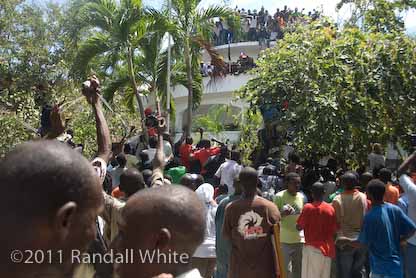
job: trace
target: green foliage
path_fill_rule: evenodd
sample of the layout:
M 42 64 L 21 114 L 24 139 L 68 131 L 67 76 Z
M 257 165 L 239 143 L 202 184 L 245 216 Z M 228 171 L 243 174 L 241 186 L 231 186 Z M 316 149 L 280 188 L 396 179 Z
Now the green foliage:
M 354 26 L 361 25 L 364 30 L 375 32 L 383 32 L 404 31 L 404 22 L 402 16 L 401 17 L 402 12 L 412 8 L 416 8 L 416 1 L 392 0 L 341 0 L 336 7 L 339 9 L 348 4 L 352 7 L 352 15 L 348 23 Z
M 225 130 L 225 118 L 230 115 L 229 111 L 230 112 L 227 105 L 215 105 L 211 107 L 210 108 L 207 114 L 199 116 L 194 119 L 193 126 L 194 128 L 198 127 L 202 127 L 205 130 L 214 134 L 217 135 L 221 132 Z
M 416 42 L 402 33 L 365 33 L 356 28 L 347 28 L 339 31 L 331 24 L 320 22 L 307 26 L 301 27 L 278 42 L 275 48 L 265 51 L 257 63 L 259 67 L 253 72 L 258 76 L 253 79 L 241 90 L 240 95 L 255 107 L 260 108 L 267 102 L 274 103 L 279 110 L 287 100 L 290 106 L 278 121 L 280 126 L 284 128 L 294 127 L 294 145 L 299 151 L 307 156 L 314 154 L 321 155 L 332 154 L 342 158 L 353 158 L 359 161 L 364 161 L 371 142 L 392 142 L 407 145 L 407 134 L 416 129 L 416 113 L 413 108 L 416 103 L 416 52 Z
M 242 111 L 244 120 L 241 124 L 241 117 L 236 117 L 235 121 L 240 128 L 241 132 L 240 137 L 239 148 L 242 152 L 242 161 L 244 165 L 249 165 L 251 164 L 250 160 L 250 156 L 252 152 L 255 148 L 260 147 L 260 141 L 259 143 L 257 132 L 261 127 L 263 122 L 262 115 L 257 111 L 250 109 L 246 109 L 248 110 Z

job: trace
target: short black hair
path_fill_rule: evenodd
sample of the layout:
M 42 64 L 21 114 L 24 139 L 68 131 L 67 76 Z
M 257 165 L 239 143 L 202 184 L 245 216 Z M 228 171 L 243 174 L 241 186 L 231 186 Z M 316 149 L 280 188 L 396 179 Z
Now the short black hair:
M 123 168 L 125 167 L 127 163 L 127 159 L 125 155 L 122 153 L 121 153 L 117 155 L 116 160 L 119 166 Z
M 351 190 L 358 186 L 358 174 L 354 173 L 356 172 L 349 171 L 347 172 L 341 176 L 341 184 L 346 187 L 343 189 L 350 190 Z
M 231 152 L 231 160 L 233 160 L 237 162 L 241 161 L 240 160 L 240 152 L 235 150 L 234 150 L 232 151 Z
M 139 154 L 140 160 L 143 162 L 145 162 L 149 160 L 149 156 L 147 152 L 141 151 Z
M 324 194 L 325 194 L 325 190 L 324 185 L 320 182 L 316 182 L 312 185 L 311 190 L 311 191 L 313 195 L 314 196 L 320 199 L 321 199 Z
M 381 180 L 377 179 L 372 179 L 367 186 L 367 192 L 371 198 L 375 201 L 382 202 L 384 198 L 385 190 L 385 185 Z
M 134 168 L 130 168 L 123 172 L 120 176 L 120 182 L 119 189 L 123 192 L 128 196 L 132 195 L 138 191 L 145 188 L 146 186 L 143 176 L 138 170 Z
M 379 170 L 378 174 L 378 178 L 386 184 L 386 183 L 391 182 L 392 178 L 392 174 L 391 170 L 390 170 L 386 168 L 383 168 Z
M 6 155 L 0 162 L 0 168 L 2 172 L 0 176 L 0 183 L 7 192 L 0 204 L 0 208 L 3 218 L 9 219 L 14 222 L 16 218 L 23 223 L 27 221 L 31 221 L 40 217 L 45 218 L 56 213 L 56 210 L 66 203 L 71 201 L 76 203 L 81 208 L 86 208 L 90 206 L 92 198 L 85 198 L 91 194 L 92 190 L 100 190 L 93 186 L 98 186 L 96 174 L 90 162 L 79 153 L 66 145 L 60 142 L 52 140 L 38 140 L 40 141 L 28 142 L 20 145 Z M 4 225 L 9 226 L 8 219 Z
M 158 143 L 158 141 L 157 137 L 153 136 L 149 138 L 149 144 L 150 148 L 156 148 Z
M 151 185 L 151 179 L 153 172 L 153 171 L 149 169 L 146 169 L 142 171 L 142 174 L 145 182 L 148 187 L 152 186 Z
M 187 136 L 185 142 L 187 144 L 192 145 L 193 143 L 193 138 L 189 136 Z
M 294 172 L 289 172 L 291 173 L 286 174 L 284 178 L 284 183 L 286 184 L 290 182 L 292 180 L 296 178 L 300 178 L 300 175 L 299 174 Z
M 246 167 L 241 170 L 241 171 L 239 175 L 239 179 L 244 191 L 248 192 L 252 192 L 257 190 L 258 180 L 258 176 L 257 172 L 254 168 L 250 167 Z

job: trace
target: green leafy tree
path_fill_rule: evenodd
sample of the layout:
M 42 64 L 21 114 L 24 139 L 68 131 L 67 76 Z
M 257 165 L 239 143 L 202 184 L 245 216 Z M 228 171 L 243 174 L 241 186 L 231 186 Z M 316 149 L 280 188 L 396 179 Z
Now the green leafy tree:
M 414 77 L 416 69 L 415 41 L 402 33 L 365 33 L 357 28 L 347 28 L 340 30 L 328 22 L 317 22 L 307 26 L 301 27 L 278 42 L 276 48 L 265 51 L 257 63 L 259 67 L 255 71 L 256 76 L 239 92 L 253 107 L 262 109 L 271 102 L 277 110 L 281 111 L 281 117 L 276 119 L 282 128 L 293 128 L 293 143 L 298 150 L 308 156 L 332 154 L 341 158 L 353 158 L 359 161 L 365 161 L 369 146 L 373 142 L 391 142 L 407 145 L 407 135 L 416 129 L 415 120 L 416 113 L 413 108 L 416 103 L 416 81 Z M 281 109 L 288 103 L 287 109 Z
M 143 37 L 146 31 L 147 22 L 142 8 L 142 4 L 140 0 L 124 0 L 120 1 L 110 0 L 91 0 L 80 7 L 80 21 L 83 26 L 89 30 L 88 35 L 80 45 L 78 52 L 73 64 L 73 71 L 84 77 L 88 74 L 88 70 L 91 65 L 98 62 L 103 74 L 110 72 L 115 75 L 123 76 L 125 75 L 113 71 L 125 67 L 129 78 L 131 88 L 137 101 L 142 123 L 145 116 L 142 97 L 136 77 L 134 59 L 137 48 L 137 41 Z M 143 123 L 142 128 L 145 132 L 146 128 Z M 92 61 L 95 57 L 97 61 Z
M 366 30 L 374 32 L 384 32 L 403 31 L 405 26 L 402 15 L 404 11 L 406 11 L 412 8 L 416 8 L 416 1 L 390 0 L 343 0 L 338 3 L 337 8 L 339 9 L 346 5 L 350 5 L 352 9 L 352 14 L 348 24 L 355 25 L 360 24 Z

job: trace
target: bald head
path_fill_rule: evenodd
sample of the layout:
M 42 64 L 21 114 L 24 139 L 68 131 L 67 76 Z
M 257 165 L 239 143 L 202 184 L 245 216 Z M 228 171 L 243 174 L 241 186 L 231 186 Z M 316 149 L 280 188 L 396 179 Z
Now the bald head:
M 123 235 L 117 239 L 116 248 L 122 251 L 128 249 L 153 251 L 158 250 L 162 253 L 169 253 L 176 252 L 179 254 L 184 254 L 189 258 L 191 258 L 196 249 L 202 242 L 204 238 L 205 226 L 205 211 L 204 206 L 197 196 L 195 192 L 181 185 L 167 185 L 162 187 L 143 189 L 129 199 L 123 210 L 123 222 L 120 226 L 120 230 Z M 116 266 L 116 270 L 121 278 L 130 278 L 137 277 L 137 273 L 141 273 L 142 277 L 152 277 L 162 273 L 171 273 L 175 276 L 180 274 L 190 267 L 188 259 L 175 264 L 161 262 L 157 264 L 152 263 L 130 264 L 123 264 Z
M 201 243 L 204 237 L 205 225 L 204 207 L 194 191 L 179 185 L 171 185 L 155 188 L 151 188 L 142 190 L 130 198 L 123 211 L 123 214 L 127 228 L 142 225 L 143 219 L 151 219 L 151 223 L 147 223 L 147 227 L 152 228 L 151 231 L 156 232 L 162 228 L 167 228 L 175 235 L 174 239 L 178 245 L 186 245 L 188 250 L 191 251 Z
M 130 168 L 123 172 L 120 177 L 120 183 L 119 187 L 121 191 L 125 193 L 127 197 L 128 197 L 132 195 L 138 191 L 145 188 L 146 186 L 143 176 L 138 170 L 134 168 Z
M 19 146 L 5 157 L 0 163 L 0 167 L 3 173 L 0 177 L 0 183 L 7 194 L 4 195 L 0 204 L 2 214 L 6 213 L 13 217 L 18 217 L 22 224 L 27 220 L 33 219 L 39 217 L 46 217 L 52 214 L 60 207 L 71 200 L 81 207 L 88 206 L 88 202 L 94 195 L 93 193 L 99 191 L 99 187 L 98 180 L 91 165 L 82 155 L 63 144 L 56 141 L 38 141 L 23 144 Z
M 5 262 L 4 269 L 0 267 L 0 277 L 12 277 L 3 273 L 7 270 L 14 274 L 13 277 L 29 277 L 35 273 L 40 277 L 46 277 L 41 273 L 48 272 L 50 268 L 69 274 L 72 270 L 72 263 L 68 254 L 73 250 L 79 250 L 83 252 L 94 238 L 96 233 L 95 220 L 102 205 L 102 189 L 95 171 L 89 162 L 77 152 L 57 141 L 42 141 L 23 143 L 4 157 L 0 162 L 1 173 L 0 182 L 3 192 L 7 192 L 0 203 L 0 214 L 3 225 L 8 228 L 0 230 L 0 261 Z M 10 250 L 14 249 L 47 250 L 62 250 L 63 261 L 58 264 L 7 265 L 8 260 L 2 259 L 10 256 Z M 18 265 L 18 270 L 12 269 Z M 57 275 L 53 277 L 61 277 Z
M 351 171 L 347 172 L 343 175 L 342 175 L 340 180 L 341 182 L 341 186 L 346 190 L 351 190 L 355 188 L 358 184 L 358 180 L 357 175 L 353 172 L 349 172 Z

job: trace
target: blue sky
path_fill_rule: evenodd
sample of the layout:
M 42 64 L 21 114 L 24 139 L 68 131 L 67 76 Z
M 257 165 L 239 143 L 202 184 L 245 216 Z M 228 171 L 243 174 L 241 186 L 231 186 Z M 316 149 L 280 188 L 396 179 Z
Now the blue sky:
M 255 9 L 259 10 L 263 6 L 270 12 L 274 12 L 277 8 L 281 8 L 285 5 L 293 9 L 296 7 L 303 8 L 307 11 L 318 9 L 323 11 L 324 15 L 330 16 L 334 21 L 339 22 L 348 17 L 350 10 L 347 6 L 340 11 L 336 11 L 336 4 L 340 1 L 336 0 L 202 0 L 201 5 L 205 7 L 214 4 L 227 4 L 233 8 L 237 6 L 240 8 L 251 9 L 251 10 Z M 404 14 L 406 27 L 409 33 L 416 33 L 416 10 L 412 10 Z M 143 0 L 144 4 L 148 6 L 152 6 L 157 8 L 160 7 L 165 0 Z M 51 0 L 55 2 L 62 3 L 67 0 Z M 42 0 L 34 0 L 38 2 L 45 2 Z

